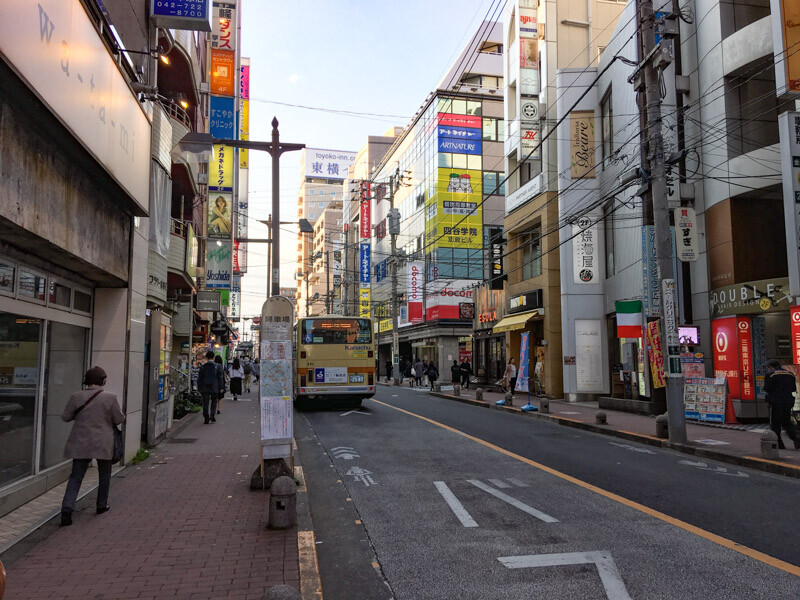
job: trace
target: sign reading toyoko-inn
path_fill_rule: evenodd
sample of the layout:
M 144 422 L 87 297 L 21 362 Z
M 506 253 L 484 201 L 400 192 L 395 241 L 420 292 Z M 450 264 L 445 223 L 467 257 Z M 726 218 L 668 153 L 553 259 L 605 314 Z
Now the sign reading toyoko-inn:
M 115 62 L 99 36 L 94 22 L 88 16 L 80 0 L 1 0 L 0 5 L 0 51 L 56 116 L 145 212 L 149 206 L 150 140 L 151 126 L 136 97 L 129 89 Z
M 347 176 L 348 168 L 355 163 L 356 152 L 307 148 L 304 153 L 305 167 L 305 177 L 332 179 L 345 179 Z

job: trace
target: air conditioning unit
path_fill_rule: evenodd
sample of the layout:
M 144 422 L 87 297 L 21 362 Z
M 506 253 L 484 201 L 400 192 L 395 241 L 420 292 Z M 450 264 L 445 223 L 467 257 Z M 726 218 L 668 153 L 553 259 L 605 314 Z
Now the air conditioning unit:
M 198 184 L 207 185 L 208 183 L 208 173 L 198 173 Z

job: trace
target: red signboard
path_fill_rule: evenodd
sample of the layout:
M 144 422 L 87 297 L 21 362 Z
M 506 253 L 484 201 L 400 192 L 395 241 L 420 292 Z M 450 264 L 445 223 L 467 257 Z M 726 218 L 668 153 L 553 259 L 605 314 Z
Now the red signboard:
M 446 113 L 438 113 L 438 121 L 440 125 L 467 128 L 481 128 L 482 126 L 481 117 L 473 115 L 458 115 Z
M 790 309 L 790 319 L 791 327 L 793 364 L 800 365 L 800 306 L 792 306 Z
M 363 239 L 369 239 L 371 236 L 371 216 L 370 203 L 369 198 L 360 202 L 360 237 Z
M 740 387 L 737 327 L 737 317 L 733 316 L 712 320 L 713 360 L 715 376 L 726 376 L 731 397 L 740 398 Z
M 737 317 L 738 338 L 739 344 L 740 378 L 740 387 L 741 399 L 746 400 L 755 400 L 755 394 L 752 337 L 751 332 L 751 322 L 749 317 Z
M 664 354 L 662 348 L 660 330 L 658 321 L 651 321 L 647 323 L 647 348 L 653 385 L 654 388 L 660 388 L 665 387 Z

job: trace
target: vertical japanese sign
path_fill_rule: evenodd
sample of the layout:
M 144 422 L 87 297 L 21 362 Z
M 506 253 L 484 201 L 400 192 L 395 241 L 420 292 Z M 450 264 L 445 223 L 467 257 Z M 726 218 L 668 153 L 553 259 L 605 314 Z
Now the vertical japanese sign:
M 594 111 L 575 111 L 570 114 L 570 162 L 571 168 L 570 175 L 572 179 L 595 178 L 595 138 Z
M 235 139 L 235 121 L 234 98 L 222 96 L 210 96 L 209 121 L 209 131 L 214 138 L 231 139 Z
M 371 267 L 370 263 L 371 255 L 371 248 L 369 243 L 360 243 L 360 282 L 368 286 L 370 282 L 370 271 Z
M 408 286 L 408 320 L 412 323 L 419 323 L 423 322 L 422 280 L 423 276 L 423 264 L 420 262 L 411 262 L 407 264 L 409 288 Z
M 598 226 L 590 217 L 584 216 L 579 219 L 577 224 L 572 225 L 573 267 L 573 282 L 578 285 L 595 283 L 599 282 L 598 265 Z
M 247 239 L 248 235 L 248 215 L 249 211 L 248 192 L 248 170 L 244 169 L 239 171 L 238 188 L 239 191 L 237 204 L 238 208 L 237 218 L 235 222 L 236 254 L 236 261 L 239 272 L 243 273 L 247 271 L 247 243 L 237 241 L 240 239 Z
M 535 96 L 539 94 L 539 65 L 537 12 L 535 8 L 529 8 L 519 7 L 519 45 L 520 57 L 519 61 L 520 69 L 520 91 L 523 96 Z
M 751 323 L 749 317 L 739 316 L 737 320 L 739 351 L 740 381 L 740 387 L 741 399 L 746 400 L 755 400 L 755 387 L 753 367 L 753 350 L 751 332 Z
M 645 317 L 661 317 L 661 296 L 659 282 L 659 272 L 657 263 L 655 226 L 642 226 L 642 265 L 643 287 L 643 305 Z
M 211 50 L 210 56 L 211 64 L 210 90 L 213 95 L 230 96 L 235 96 L 235 53 L 221 50 Z
M 800 365 L 800 306 L 791 306 L 790 311 L 791 334 L 792 340 L 792 348 L 793 364 Z
M 234 153 L 233 148 L 221 145 L 214 145 L 212 161 L 209 165 L 209 190 L 233 192 L 233 175 L 234 163 L 233 159 Z
M 800 4 L 795 0 L 771 0 L 770 5 L 771 10 L 775 69 L 776 79 L 776 92 L 778 96 L 793 95 L 800 93 L 800 55 L 797 51 L 798 44 L 800 44 Z
M 677 241 L 677 255 L 679 260 L 683 262 L 693 262 L 697 260 L 699 252 L 697 238 L 697 225 L 695 212 L 693 208 L 687 207 L 674 208 L 674 219 Z
M 516 386 L 515 390 L 522 391 L 529 391 L 529 339 L 530 333 L 526 332 L 521 334 L 520 343 L 520 355 L 518 372 Z
M 665 387 L 664 356 L 661 340 L 660 329 L 658 321 L 652 321 L 647 323 L 647 350 L 654 389 Z
M 369 287 L 360 287 L 359 304 L 359 316 L 362 317 L 367 318 L 371 317 L 371 291 Z
M 680 348 L 679 333 L 677 323 L 677 308 L 676 287 L 674 279 L 664 279 L 661 281 L 662 287 L 663 321 L 664 325 L 664 332 L 667 344 L 667 372 L 671 376 L 679 376 L 681 372 L 680 363 Z
M 371 239 L 371 211 L 370 207 L 371 185 L 369 182 L 361 182 L 360 197 L 360 235 L 361 239 Z
M 235 3 L 223 2 L 213 2 L 213 9 L 211 45 L 212 50 L 222 50 L 231 52 L 235 52 L 237 48 L 236 39 L 235 11 L 236 7 Z
M 740 398 L 740 385 L 737 330 L 737 317 L 726 317 L 712 320 L 713 356 L 713 364 L 715 377 L 726 377 L 731 397 Z
M 229 299 L 229 318 L 231 319 L 238 320 L 241 316 L 241 277 L 233 274 Z M 234 266 L 234 271 L 236 270 Z
M 239 140 L 249 140 L 249 111 L 250 59 L 245 57 L 240 58 L 239 89 Z M 249 168 L 249 151 L 246 149 L 239 149 L 239 165 L 241 169 L 245 169 Z
M 290 300 L 282 296 L 274 296 L 267 299 L 262 308 L 261 328 L 259 397 L 260 401 L 261 429 L 261 459 L 287 458 L 292 455 L 293 415 L 292 403 L 293 397 L 292 364 L 292 328 L 294 320 L 293 306 Z

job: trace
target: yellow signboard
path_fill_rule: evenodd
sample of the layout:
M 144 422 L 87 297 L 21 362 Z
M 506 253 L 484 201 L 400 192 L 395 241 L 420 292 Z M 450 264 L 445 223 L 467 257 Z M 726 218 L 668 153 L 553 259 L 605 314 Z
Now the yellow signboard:
M 432 247 L 447 248 L 481 249 L 483 245 L 482 228 L 482 172 L 478 170 L 439 168 L 436 191 L 426 204 L 426 235 L 430 240 L 434 240 Z
M 210 189 L 221 191 L 233 191 L 234 149 L 230 147 L 221 145 L 214 145 L 212 160 L 209 165 L 209 180 L 208 184 Z
M 360 288 L 360 294 L 359 315 L 360 317 L 369 318 L 371 314 L 371 293 L 370 288 Z
M 240 100 L 239 113 L 239 139 L 244 140 L 249 140 L 249 100 Z M 240 158 L 239 163 L 240 168 L 244 169 L 249 168 L 249 151 L 246 149 L 240 149 L 239 154 Z
M 383 319 L 379 321 L 379 332 L 384 333 L 382 332 L 392 331 L 393 327 L 392 319 Z

